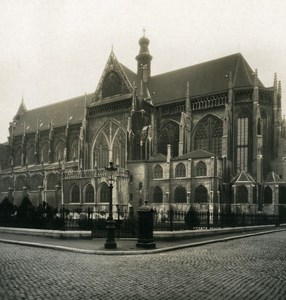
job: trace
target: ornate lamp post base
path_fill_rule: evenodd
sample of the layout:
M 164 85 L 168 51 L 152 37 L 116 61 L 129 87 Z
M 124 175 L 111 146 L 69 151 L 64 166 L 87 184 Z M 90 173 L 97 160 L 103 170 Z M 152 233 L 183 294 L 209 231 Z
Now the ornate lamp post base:
M 106 225 L 107 233 L 107 238 L 104 246 L 106 250 L 107 249 L 113 249 L 117 248 L 117 246 L 115 240 L 115 228 L 116 230 L 115 224 L 113 219 L 109 219 L 108 221 L 107 219 L 107 227 Z

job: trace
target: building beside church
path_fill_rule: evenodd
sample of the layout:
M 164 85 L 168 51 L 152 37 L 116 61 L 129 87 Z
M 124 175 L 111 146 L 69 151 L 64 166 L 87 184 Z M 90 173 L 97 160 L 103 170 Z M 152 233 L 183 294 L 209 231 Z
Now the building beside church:
M 167 209 L 171 204 L 184 211 L 191 204 L 200 210 L 243 212 L 277 214 L 286 209 L 286 120 L 281 117 L 281 84 L 275 73 L 273 86 L 265 87 L 258 77 L 257 70 L 252 70 L 242 55 L 238 53 L 151 77 L 152 56 L 149 51 L 149 39 L 144 36 L 139 40 L 139 53 L 136 57 L 138 71 L 134 72 L 118 61 L 112 50 L 110 54 L 96 89 L 94 93 L 33 109 L 28 111 L 23 100 L 9 127 L 8 143 L 1 145 L 0 191 L 2 200 L 6 195 L 17 205 L 27 193 L 35 206 L 44 200 L 56 208 L 62 205 L 72 208 L 81 207 L 84 211 L 89 207 L 108 212 L 108 181 L 106 170 L 110 161 L 117 165 L 116 179 L 113 190 L 113 203 L 126 211 L 131 207 L 136 209 L 146 200 L 159 210 Z

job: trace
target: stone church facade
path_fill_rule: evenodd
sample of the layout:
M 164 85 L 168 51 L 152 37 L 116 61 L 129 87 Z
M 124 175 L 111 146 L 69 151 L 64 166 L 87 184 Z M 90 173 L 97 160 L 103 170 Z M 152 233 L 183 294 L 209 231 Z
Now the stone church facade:
M 158 209 L 168 209 L 170 205 L 185 211 L 191 204 L 200 210 L 244 212 L 254 213 L 262 211 L 268 214 L 279 214 L 286 206 L 286 120 L 282 119 L 281 104 L 281 85 L 275 73 L 273 87 L 265 87 L 258 77 L 257 70 L 253 71 L 240 53 L 235 54 L 155 76 L 151 76 L 152 57 L 149 51 L 149 39 L 144 36 L 139 40 L 139 53 L 136 57 L 137 63 L 137 73 L 132 71 L 118 61 L 112 50 L 94 93 L 27 111 L 23 100 L 14 118 L 10 124 L 8 142 L 0 147 L 1 156 L 0 187 L 1 198 L 8 196 L 17 205 L 27 193 L 35 206 L 44 200 L 54 207 L 81 208 L 85 210 L 89 207 L 107 211 L 109 190 L 106 169 L 111 161 L 118 166 L 113 191 L 113 203 L 127 212 L 132 206 L 135 210 L 146 200 Z

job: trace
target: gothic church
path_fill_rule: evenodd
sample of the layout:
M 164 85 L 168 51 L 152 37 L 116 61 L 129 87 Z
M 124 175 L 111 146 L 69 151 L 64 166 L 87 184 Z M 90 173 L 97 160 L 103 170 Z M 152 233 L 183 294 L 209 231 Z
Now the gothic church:
M 144 35 L 139 41 L 139 53 L 136 57 L 137 65 L 136 73 L 119 62 L 112 50 L 94 93 L 27 111 L 23 100 L 10 126 L 8 142 L 0 147 L 1 160 L 0 181 L 1 201 L 6 195 L 18 206 L 24 195 L 28 195 L 35 205 L 45 201 L 54 207 L 81 208 L 85 210 L 89 207 L 108 212 L 109 191 L 106 168 L 111 160 L 117 166 L 116 179 L 113 190 L 113 204 L 126 211 L 132 207 L 136 210 L 146 200 L 158 210 L 167 210 L 171 204 L 181 210 L 186 210 L 191 205 L 202 211 L 224 211 L 277 214 L 286 208 L 286 120 L 282 119 L 281 104 L 281 84 L 275 73 L 273 87 L 265 87 L 258 77 L 257 70 L 253 71 L 240 53 L 231 55 L 151 77 L 152 56 L 149 51 L 149 39 Z

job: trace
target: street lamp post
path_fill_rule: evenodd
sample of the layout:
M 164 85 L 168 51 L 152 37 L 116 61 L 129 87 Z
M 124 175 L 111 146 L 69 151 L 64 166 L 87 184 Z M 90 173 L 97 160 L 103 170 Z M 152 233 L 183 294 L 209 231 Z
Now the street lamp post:
M 108 249 L 115 249 L 117 246 L 115 240 L 115 224 L 113 219 L 112 202 L 112 195 L 113 185 L 115 181 L 113 177 L 114 173 L 116 172 L 117 168 L 113 167 L 113 162 L 111 161 L 110 160 L 109 167 L 105 168 L 109 175 L 108 182 L 109 180 L 109 215 L 107 219 L 107 227 L 106 225 L 107 233 L 107 239 L 105 243 L 105 248 Z

